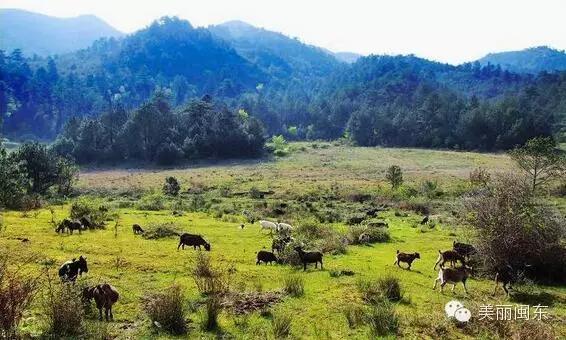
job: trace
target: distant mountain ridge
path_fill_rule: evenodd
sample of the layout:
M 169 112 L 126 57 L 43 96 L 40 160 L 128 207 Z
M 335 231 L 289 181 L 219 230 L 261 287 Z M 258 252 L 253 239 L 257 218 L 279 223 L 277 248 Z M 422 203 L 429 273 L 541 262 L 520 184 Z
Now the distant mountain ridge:
M 66 53 L 89 47 L 94 41 L 103 37 L 120 37 L 125 35 L 94 15 L 83 15 L 71 18 L 59 18 L 17 9 L 0 9 L 0 49 L 10 51 L 14 49 L 21 49 L 27 56 L 35 54 L 43 56 Z
M 290 76 L 307 77 L 322 77 L 336 69 L 340 63 L 333 54 L 321 48 L 303 43 L 297 39 L 292 38 L 283 34 L 256 27 L 241 21 L 230 21 L 219 25 L 209 26 L 208 30 L 234 47 L 239 54 L 278 78 L 285 78 Z
M 543 71 L 552 72 L 566 70 L 566 52 L 551 48 L 547 46 L 539 46 L 518 51 L 514 51 L 495 53 L 491 53 L 478 60 L 483 65 L 491 64 L 500 65 L 503 69 L 520 73 L 528 73 L 537 74 Z

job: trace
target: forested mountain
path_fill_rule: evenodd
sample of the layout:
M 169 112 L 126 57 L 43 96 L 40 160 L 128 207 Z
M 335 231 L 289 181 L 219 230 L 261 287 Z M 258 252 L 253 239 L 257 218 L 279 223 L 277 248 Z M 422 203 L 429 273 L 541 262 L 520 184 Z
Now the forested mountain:
M 16 9 L 0 9 L 0 49 L 10 51 L 14 49 L 22 49 L 27 56 L 37 55 L 44 56 L 66 53 L 88 47 L 96 40 L 103 37 L 122 37 L 122 33 L 95 16 L 86 15 L 70 18 L 59 18 Z
M 562 71 L 566 70 L 566 55 L 565 51 L 556 50 L 546 46 L 542 46 L 516 51 L 493 53 L 489 54 L 479 60 L 482 65 L 492 64 L 499 65 L 504 69 L 515 72 L 536 74 L 545 71 L 549 72 Z
M 190 140 L 204 138 L 200 143 L 219 143 L 215 138 L 193 136 L 195 130 L 216 137 L 221 128 L 216 118 L 233 127 L 235 145 L 256 144 L 261 130 L 267 135 L 282 134 L 289 139 L 333 139 L 345 136 L 360 145 L 414 146 L 489 150 L 510 148 L 536 135 L 566 136 L 566 73 L 542 74 L 515 73 L 493 64 L 483 66 L 478 62 L 456 66 L 435 62 L 412 56 L 375 56 L 361 57 L 351 64 L 340 62 L 330 53 L 276 33 L 256 28 L 240 21 L 207 28 L 194 28 L 187 21 L 166 17 L 129 36 L 119 39 L 100 39 L 87 48 L 73 53 L 47 58 L 26 58 L 19 49 L 0 54 L 0 118 L 4 118 L 3 131 L 8 137 L 17 139 L 40 138 L 53 140 L 60 131 L 72 129 L 58 144 L 68 154 L 75 154 L 81 140 L 90 141 L 96 128 L 104 125 L 103 118 L 118 114 L 120 123 L 110 136 L 123 136 L 118 141 L 101 136 L 96 150 L 87 154 L 104 155 L 103 159 L 140 159 L 155 161 L 159 150 L 189 157 L 213 155 L 207 147 L 193 147 Z M 157 95 L 169 104 L 172 117 L 161 134 L 169 144 L 148 146 L 149 151 L 125 150 L 123 143 L 136 133 L 126 132 L 127 122 L 141 111 Z M 215 120 L 202 123 L 215 127 L 211 130 L 195 128 L 180 132 L 186 120 L 178 119 L 189 104 L 211 113 Z M 200 98 L 210 98 L 214 110 L 196 104 Z M 250 117 L 251 126 L 238 116 Z M 256 117 L 266 130 L 255 124 Z
M 258 66 L 275 78 L 284 82 L 290 77 L 304 78 L 322 77 L 335 70 L 340 62 L 330 53 L 320 48 L 302 43 L 297 39 L 293 39 L 282 34 L 255 27 L 241 21 L 230 21 L 223 24 L 209 27 L 210 31 L 232 45 L 240 55 L 246 57 L 249 61 Z

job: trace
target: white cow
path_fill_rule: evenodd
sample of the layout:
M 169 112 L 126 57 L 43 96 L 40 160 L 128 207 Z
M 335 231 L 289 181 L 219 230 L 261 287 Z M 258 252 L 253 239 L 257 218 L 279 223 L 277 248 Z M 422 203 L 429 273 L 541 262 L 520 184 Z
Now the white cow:
M 271 233 L 273 233 L 273 231 L 277 231 L 278 229 L 278 227 L 276 223 L 269 221 L 264 220 L 260 220 L 259 222 L 261 227 L 261 230 L 270 230 Z

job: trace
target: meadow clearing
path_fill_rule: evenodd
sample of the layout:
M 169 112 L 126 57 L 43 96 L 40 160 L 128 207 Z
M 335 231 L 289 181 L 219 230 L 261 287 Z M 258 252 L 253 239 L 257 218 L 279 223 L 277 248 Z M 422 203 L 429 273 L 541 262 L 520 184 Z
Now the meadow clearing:
M 480 305 L 546 304 L 551 318 L 545 322 L 558 338 L 566 336 L 566 287 L 529 285 L 520 296 L 505 297 L 502 292 L 492 298 L 493 281 L 486 278 L 473 278 L 468 283 L 469 295 L 458 285 L 455 292 L 431 290 L 438 272 L 433 269 L 439 250 L 451 249 L 453 240 L 471 241 L 471 235 L 451 211 L 458 210 L 458 197 L 466 188 L 470 171 L 480 166 L 494 173 L 512 170 L 513 164 L 506 155 L 408 149 L 365 148 L 319 143 L 293 143 L 290 156 L 268 160 L 208 162 L 175 169 L 83 169 L 77 187 L 82 196 L 110 207 L 113 217 L 105 229 L 69 234 L 57 234 L 51 221 L 67 217 L 72 199 L 24 213 L 11 210 L 3 213 L 3 229 L 0 234 L 0 246 L 15 264 L 33 258 L 25 267 L 34 272 L 49 270 L 54 276 L 60 264 L 81 254 L 88 258 L 90 271 L 77 281 L 92 283 L 108 282 L 115 286 L 122 296 L 114 309 L 115 321 L 108 324 L 92 320 L 93 327 L 104 327 L 103 332 L 117 338 L 176 338 L 165 332 L 156 330 L 142 311 L 140 299 L 147 293 L 161 291 L 174 284 L 183 288 L 188 312 L 188 333 L 177 338 L 274 338 L 273 316 L 284 314 L 291 316 L 290 337 L 332 339 L 372 337 L 367 323 L 350 328 L 344 313 L 346 306 L 362 305 L 358 282 L 391 275 L 398 278 L 404 291 L 402 300 L 393 304 L 399 319 L 398 332 L 388 337 L 419 338 L 493 338 L 512 321 L 485 323 L 473 318 L 468 324 L 460 325 L 446 318 L 443 305 L 455 298 L 477 315 Z M 256 251 L 271 248 L 272 239 L 267 231 L 260 231 L 259 223 L 249 224 L 241 214 L 244 208 L 266 213 L 260 218 L 287 221 L 296 226 L 307 219 L 326 214 L 339 215 L 320 223 L 346 235 L 348 228 L 344 217 L 372 204 L 389 206 L 377 216 L 389 225 L 390 241 L 368 245 L 347 245 L 345 252 L 324 253 L 324 270 L 310 268 L 304 273 L 301 268 L 288 265 L 255 265 Z M 198 250 L 177 250 L 178 237 L 147 239 L 132 233 L 131 225 L 137 222 L 147 230 L 169 222 L 178 230 L 202 235 L 213 246 L 209 254 L 213 264 L 229 272 L 230 290 L 264 292 L 282 290 L 286 276 L 295 275 L 304 279 L 304 295 L 296 297 L 286 295 L 268 310 L 241 316 L 225 310 L 219 315 L 219 328 L 207 332 L 199 326 L 203 317 L 200 296 L 191 273 Z M 407 200 L 414 204 L 426 202 L 431 206 L 434 223 L 424 226 L 419 225 L 423 215 L 402 207 L 412 186 L 417 192 L 425 180 L 434 183 L 433 194 L 419 193 Z M 39 297 L 22 323 L 23 332 L 30 335 L 41 335 L 42 315 Z M 402 168 L 406 188 L 393 191 L 384 179 L 386 167 L 394 164 Z M 397 249 L 407 252 L 420 252 L 421 259 L 414 262 L 411 272 L 393 265 Z M 175 176 L 181 184 L 182 192 L 179 198 L 166 198 L 159 195 L 165 178 Z M 305 217 L 305 201 L 312 202 L 317 211 Z M 553 198 L 553 202 L 562 210 L 566 207 L 565 199 Z M 353 275 L 335 275 L 341 271 L 352 271 Z M 22 243 L 18 238 L 28 238 L 29 242 Z M 278 207 L 283 213 L 273 215 Z

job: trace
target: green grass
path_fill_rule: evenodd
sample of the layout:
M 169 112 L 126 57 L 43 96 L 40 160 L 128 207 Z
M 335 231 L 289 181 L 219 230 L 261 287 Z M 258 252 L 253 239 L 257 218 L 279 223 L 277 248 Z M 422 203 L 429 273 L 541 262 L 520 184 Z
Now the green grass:
M 501 295 L 491 298 L 493 282 L 483 279 L 473 279 L 468 283 L 469 297 L 459 285 L 454 296 L 448 288 L 443 295 L 431 288 L 438 272 L 432 270 L 439 249 L 450 249 L 454 239 L 463 237 L 464 231 L 439 222 L 434 229 L 413 228 L 414 223 L 423 217 L 411 213 L 406 217 L 396 217 L 391 209 L 383 217 L 388 222 L 392 241 L 368 246 L 348 246 L 346 255 L 324 255 L 324 270 L 316 269 L 311 265 L 307 271 L 283 265 L 255 265 L 255 253 L 264 248 L 270 249 L 272 239 L 255 224 L 240 230 L 240 221 L 226 222 L 205 213 L 187 213 L 176 218 L 169 210 L 147 211 L 124 208 L 118 210 L 119 224 L 116 235 L 113 222 L 109 222 L 106 230 L 84 232 L 80 235 L 57 235 L 50 223 L 51 215 L 48 208 L 26 214 L 11 211 L 3 214 L 5 230 L 0 233 L 0 245 L 16 262 L 33 255 L 38 256 L 30 270 L 41 271 L 46 260 L 54 260 L 50 270 L 54 275 L 60 263 L 80 255 L 88 256 L 89 272 L 82 279 L 93 283 L 108 282 L 117 288 L 122 297 L 114 309 L 115 322 L 110 327 L 110 332 L 121 337 L 170 338 L 167 334 L 153 334 L 141 310 L 140 298 L 149 292 L 160 291 L 174 284 L 181 285 L 191 301 L 200 298 L 190 272 L 196 253 L 191 247 L 177 252 L 178 238 L 147 240 L 132 233 L 131 225 L 137 223 L 145 227 L 151 224 L 173 222 L 179 230 L 203 235 L 212 245 L 211 257 L 216 266 L 236 269 L 230 280 L 233 289 L 255 291 L 259 285 L 263 291 L 283 289 L 285 277 L 296 274 L 304 279 L 304 294 L 298 297 L 287 297 L 273 308 L 273 314 L 254 313 L 243 322 L 241 318 L 223 311 L 219 318 L 220 328 L 210 334 L 200 329 L 198 309 L 190 311 L 190 336 L 211 338 L 221 335 L 230 335 L 236 338 L 272 338 L 272 315 L 292 315 L 291 335 L 297 338 L 367 338 L 371 331 L 366 324 L 350 329 L 342 308 L 353 302 L 361 302 L 356 286 L 358 280 L 394 276 L 400 279 L 403 291 L 403 301 L 393 304 L 399 317 L 399 335 L 410 338 L 437 338 L 441 333 L 450 338 L 470 338 L 469 333 L 444 320 L 444 304 L 455 298 L 472 307 L 483 303 L 500 304 L 511 303 Z M 185 189 L 193 182 L 210 187 L 229 186 L 235 191 L 256 187 L 275 191 L 274 196 L 280 199 L 295 191 L 306 191 L 337 182 L 351 190 L 367 190 L 383 184 L 383 172 L 390 164 L 399 164 L 405 172 L 405 180 L 416 184 L 426 178 L 436 178 L 443 187 L 449 188 L 466 179 L 470 170 L 478 166 L 503 171 L 511 166 L 506 156 L 498 155 L 403 149 L 384 149 L 337 147 L 312 149 L 306 144 L 307 150 L 270 162 L 231 162 L 196 165 L 186 169 L 164 170 L 93 170 L 82 173 L 79 185 L 82 190 L 116 193 L 148 188 L 159 189 L 167 176 L 177 176 Z M 557 317 L 566 318 L 566 287 L 536 287 L 552 296 L 555 302 L 548 312 Z M 407 252 L 419 251 L 422 259 L 414 261 L 412 272 L 393 266 L 396 249 Z M 40 333 L 38 303 L 25 319 L 22 330 L 36 334 Z M 69 205 L 54 207 L 58 220 L 67 217 Z M 331 277 L 331 271 L 352 270 L 354 276 Z M 21 243 L 16 237 L 29 237 L 30 243 Z M 332 226 L 342 231 L 347 228 L 340 223 Z M 558 330 L 566 331 L 563 323 Z

